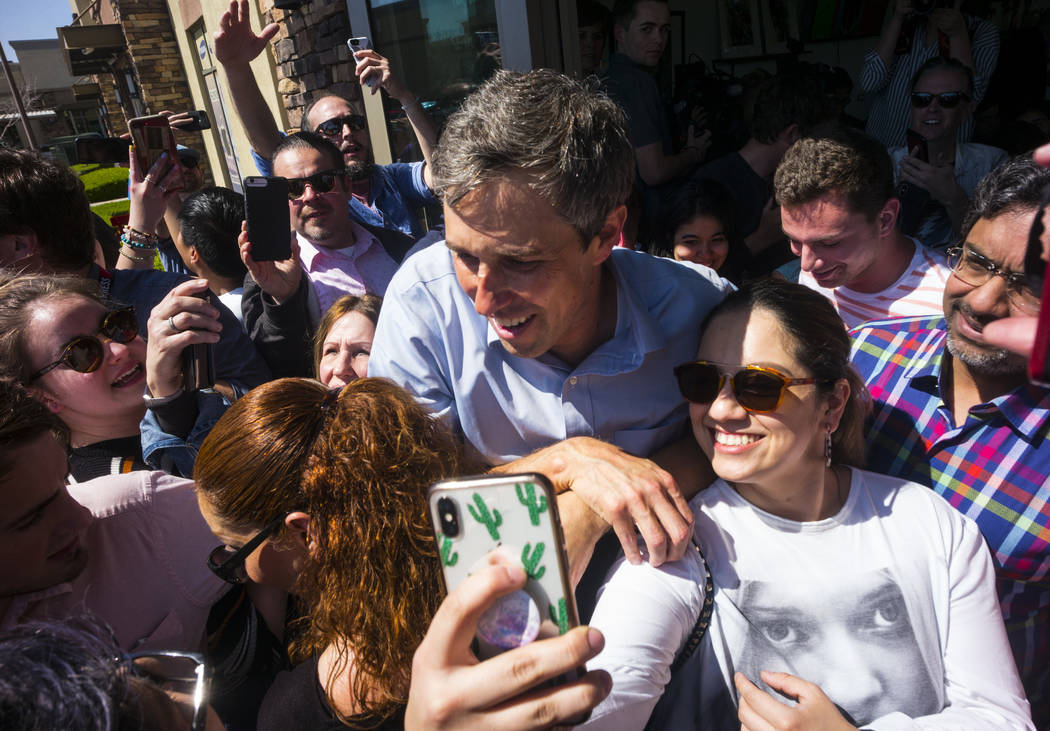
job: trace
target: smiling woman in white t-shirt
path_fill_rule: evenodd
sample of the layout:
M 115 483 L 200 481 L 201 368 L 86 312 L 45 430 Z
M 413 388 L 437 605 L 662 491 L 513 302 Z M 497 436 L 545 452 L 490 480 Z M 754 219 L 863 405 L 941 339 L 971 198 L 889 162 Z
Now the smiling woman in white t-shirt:
M 713 583 L 711 623 L 703 640 L 676 673 L 673 688 L 653 719 L 656 728 L 743 728 L 901 729 L 924 728 L 1006 729 L 1033 728 L 1008 644 L 995 594 L 992 560 L 975 525 L 925 487 L 854 468 L 863 458 L 864 388 L 848 364 L 849 342 L 841 321 L 826 298 L 800 285 L 767 280 L 730 295 L 708 319 L 696 361 L 675 369 L 681 391 L 689 401 L 694 435 L 720 479 L 692 500 L 695 540 L 708 565 Z M 589 728 L 643 728 L 671 677 L 671 662 L 690 637 L 705 600 L 705 575 L 699 552 L 683 560 L 659 569 L 620 562 L 611 572 L 591 622 L 606 635 L 606 649 L 587 667 L 607 669 L 613 676 L 613 693 L 592 713 Z

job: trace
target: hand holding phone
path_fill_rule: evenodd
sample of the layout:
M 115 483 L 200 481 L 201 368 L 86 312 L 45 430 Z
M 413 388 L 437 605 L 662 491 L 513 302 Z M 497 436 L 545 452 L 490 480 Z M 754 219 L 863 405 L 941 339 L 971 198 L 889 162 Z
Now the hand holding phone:
M 472 574 L 490 563 L 490 553 L 499 551 L 502 560 L 518 563 L 526 572 L 527 580 L 524 589 L 502 597 L 479 618 L 476 639 L 479 658 L 484 659 L 540 639 L 563 635 L 578 624 L 574 595 L 571 586 L 554 489 L 544 475 L 528 474 L 474 477 L 442 481 L 429 488 L 428 501 L 446 588 L 452 591 Z
M 357 52 L 371 49 L 372 45 L 368 37 L 353 37 L 347 40 L 347 44 L 352 54 Z M 380 83 L 380 79 L 376 77 L 370 77 L 365 83 L 374 94 Z
M 178 159 L 175 141 L 167 117 L 163 115 L 154 115 L 145 117 L 134 118 L 129 121 L 129 128 L 134 146 L 140 170 L 146 171 L 150 170 L 163 153 L 167 152 L 172 165 L 178 165 Z
M 579 667 L 598 654 L 604 648 L 604 639 L 598 630 L 580 627 L 556 638 L 535 642 L 479 663 L 470 651 L 468 639 L 476 632 L 478 618 L 501 597 L 524 586 L 527 578 L 523 569 L 497 564 L 483 567 L 466 579 L 442 602 L 414 656 L 405 727 L 413 731 L 425 731 L 450 728 L 499 728 L 516 731 L 539 728 L 536 718 L 545 718 L 550 725 L 570 726 L 583 722 L 593 708 L 610 693 L 612 681 L 607 671 L 593 670 L 576 682 L 537 693 L 536 688 Z M 434 704 L 434 698 L 446 699 L 442 704 Z

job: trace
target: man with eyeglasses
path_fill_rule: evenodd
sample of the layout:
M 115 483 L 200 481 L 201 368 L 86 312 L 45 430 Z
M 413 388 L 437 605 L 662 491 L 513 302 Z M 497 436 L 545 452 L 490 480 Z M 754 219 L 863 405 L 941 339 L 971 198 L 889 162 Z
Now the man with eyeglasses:
M 955 59 L 934 57 L 922 65 L 913 78 L 910 97 L 909 140 L 907 145 L 890 149 L 901 202 L 901 230 L 932 248 L 943 248 L 957 240 L 966 210 L 977 185 L 985 175 L 1007 160 L 1007 154 L 999 148 L 981 144 L 957 141 L 960 126 L 971 117 L 974 106 L 974 79 L 972 70 Z
M 393 98 L 399 101 L 414 131 L 424 162 L 375 165 L 366 120 L 349 100 L 334 94 L 322 94 L 305 108 L 300 124 L 302 129 L 323 136 L 340 149 L 349 175 L 349 208 L 355 221 L 368 225 L 395 229 L 419 239 L 426 233 L 419 221 L 416 211 L 424 205 L 439 203 L 431 190 L 429 164 L 431 151 L 436 144 L 437 133 L 418 99 L 392 72 L 387 60 L 372 50 L 356 51 L 357 72 L 361 85 L 370 85 L 371 93 L 377 93 L 380 86 Z M 260 91 L 250 64 L 263 50 L 278 31 L 278 24 L 270 23 L 257 36 L 251 27 L 247 0 L 234 0 L 220 21 L 220 29 L 214 37 L 214 54 L 224 69 L 236 111 L 244 126 L 258 170 L 264 177 L 273 174 L 272 160 L 282 136 Z
M 893 316 L 940 314 L 944 286 L 950 273 L 942 256 L 926 248 L 896 228 L 900 203 L 894 194 L 892 167 L 884 147 L 863 132 L 847 129 L 825 130 L 817 137 L 802 139 L 788 149 L 774 177 L 776 202 L 781 206 L 781 227 L 798 259 L 798 282 L 824 295 L 833 303 L 847 327 Z
M 978 524 L 995 558 L 1001 607 L 1014 653 L 1038 728 L 1050 725 L 1050 571 L 1050 389 L 1027 382 L 1025 358 L 984 341 L 983 331 L 989 324 L 1008 317 L 1035 314 L 1039 311 L 1042 282 L 1023 274 L 1028 234 L 1040 205 L 1043 188 L 1050 183 L 1050 171 L 1021 156 L 996 169 L 978 186 L 961 242 L 949 252 L 952 274 L 945 288 L 942 315 L 877 321 L 853 330 L 853 363 L 869 387 L 874 407 L 868 430 L 868 468 L 928 485 Z
M 49 410 L 14 383 L 0 384 L 0 631 L 34 620 L 61 619 L 89 612 L 109 623 L 122 650 L 162 649 L 195 651 L 202 648 L 209 610 L 229 588 L 208 570 L 205 560 L 215 541 L 198 508 L 192 482 L 158 472 L 142 471 L 103 477 L 67 487 L 66 428 Z

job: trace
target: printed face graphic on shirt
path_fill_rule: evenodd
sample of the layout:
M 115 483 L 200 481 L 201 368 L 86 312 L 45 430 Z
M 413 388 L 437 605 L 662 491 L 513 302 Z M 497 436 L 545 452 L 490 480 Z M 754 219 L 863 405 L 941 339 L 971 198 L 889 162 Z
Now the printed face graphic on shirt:
M 776 582 L 742 581 L 736 603 L 748 627 L 745 644 L 735 656 L 736 668 L 769 693 L 760 678 L 760 670 L 787 672 L 816 684 L 857 723 L 864 724 L 896 710 L 914 718 L 940 711 L 930 672 L 920 651 L 903 591 L 886 570 L 877 570 L 853 576 L 836 577 L 834 592 L 828 591 L 828 582 L 810 583 L 788 579 Z

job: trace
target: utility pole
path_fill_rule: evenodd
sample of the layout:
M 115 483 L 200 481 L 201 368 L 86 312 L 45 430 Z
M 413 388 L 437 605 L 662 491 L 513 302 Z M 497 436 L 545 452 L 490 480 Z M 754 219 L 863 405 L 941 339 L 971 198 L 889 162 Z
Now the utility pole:
M 3 67 L 16 108 L 18 112 L 29 149 L 36 150 L 36 143 L 31 130 L 21 96 L 20 91 L 17 87 L 9 66 L 3 46 L 0 42 L 0 63 Z

